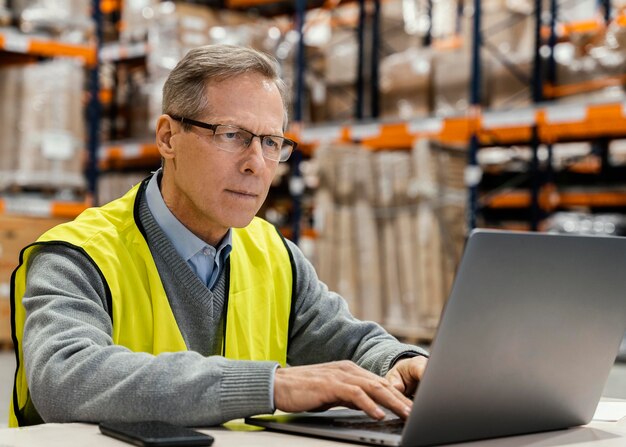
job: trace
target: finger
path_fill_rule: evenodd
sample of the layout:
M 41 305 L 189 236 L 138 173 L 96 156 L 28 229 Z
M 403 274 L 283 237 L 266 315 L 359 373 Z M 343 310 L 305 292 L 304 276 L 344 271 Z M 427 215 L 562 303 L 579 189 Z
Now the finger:
M 362 410 L 369 416 L 375 419 L 380 420 L 385 417 L 385 413 L 367 393 L 363 389 L 358 386 L 352 385 L 346 385 L 339 390 L 338 395 L 339 398 L 344 401 L 343 405 Z
M 402 392 L 392 385 L 390 381 L 375 374 L 363 369 L 352 363 L 353 364 L 342 364 L 341 366 L 347 368 L 343 371 L 345 383 L 351 383 L 358 386 L 366 392 L 368 396 L 378 404 L 383 406 L 399 416 L 403 418 L 408 417 L 412 403 Z
M 388 380 L 380 378 L 380 379 L 369 385 L 366 391 L 371 398 L 379 404 L 388 409 L 402 418 L 408 417 L 412 403 L 407 397 L 393 386 Z
M 397 371 L 390 371 L 387 376 L 386 379 L 390 382 L 392 386 L 400 392 L 404 394 L 405 394 L 405 388 L 406 388 L 405 384 L 400 375 Z

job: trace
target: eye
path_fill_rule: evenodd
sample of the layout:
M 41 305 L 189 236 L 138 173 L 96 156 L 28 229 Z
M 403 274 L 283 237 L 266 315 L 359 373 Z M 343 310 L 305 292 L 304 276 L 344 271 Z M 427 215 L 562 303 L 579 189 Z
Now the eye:
M 276 150 L 278 150 L 281 146 L 281 139 L 269 137 L 270 136 L 265 136 L 263 139 L 263 145 L 269 149 Z
M 228 140 L 233 140 L 242 139 L 242 136 L 240 132 L 234 131 L 230 131 L 228 132 L 220 133 L 220 136 L 225 139 Z

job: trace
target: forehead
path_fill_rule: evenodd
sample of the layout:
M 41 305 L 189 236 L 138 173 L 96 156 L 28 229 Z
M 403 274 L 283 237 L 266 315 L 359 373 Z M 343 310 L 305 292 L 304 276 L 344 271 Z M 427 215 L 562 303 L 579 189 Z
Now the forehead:
M 224 124 L 234 124 L 257 131 L 269 128 L 274 132 L 282 130 L 285 112 L 280 92 L 274 81 L 256 73 L 251 73 L 232 77 L 224 80 L 209 82 L 205 88 L 205 94 L 207 101 L 210 118 Z

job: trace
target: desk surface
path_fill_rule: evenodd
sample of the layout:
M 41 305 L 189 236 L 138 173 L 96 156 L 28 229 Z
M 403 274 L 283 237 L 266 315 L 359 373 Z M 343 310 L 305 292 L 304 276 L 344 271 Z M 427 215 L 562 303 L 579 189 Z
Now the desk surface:
M 579 447 L 599 446 L 606 447 L 626 447 L 626 416 L 617 422 L 593 421 L 587 425 L 568 429 L 521 436 L 515 436 L 461 444 L 468 447 L 484 446 L 489 447 L 562 447 L 566 446 Z M 74 423 L 70 424 L 48 424 L 16 429 L 0 428 L 0 447 L 20 447 L 44 445 L 48 447 L 121 447 L 131 445 L 101 434 L 96 424 Z M 273 447 L 288 446 L 309 447 L 346 447 L 354 444 L 291 435 L 265 431 L 234 431 L 219 427 L 198 430 L 212 435 L 215 439 L 214 447 Z

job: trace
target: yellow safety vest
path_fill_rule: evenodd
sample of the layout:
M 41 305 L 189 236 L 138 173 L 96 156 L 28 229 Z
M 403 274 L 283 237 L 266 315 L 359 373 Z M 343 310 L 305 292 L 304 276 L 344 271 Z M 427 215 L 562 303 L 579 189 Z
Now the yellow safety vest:
M 188 350 L 176 322 L 151 253 L 135 215 L 138 208 L 138 191 L 148 183 L 144 182 L 130 190 L 125 196 L 102 207 L 88 209 L 72 222 L 60 225 L 45 233 L 35 243 L 24 248 L 20 255 L 20 263 L 12 275 L 11 299 L 13 336 L 18 364 L 9 414 L 9 426 L 15 427 L 43 422 L 32 404 L 27 384 L 22 351 L 23 330 L 26 316 L 22 301 L 25 290 L 27 261 L 34 247 L 49 244 L 63 244 L 78 249 L 92 261 L 103 279 L 113 326 L 113 342 L 134 351 L 155 354 Z M 274 227 L 263 219 L 255 218 L 246 228 L 233 229 L 232 250 L 229 258 L 230 266 L 225 345 L 224 352 L 227 358 L 245 360 L 274 360 L 285 366 L 294 280 L 293 261 L 285 242 Z

